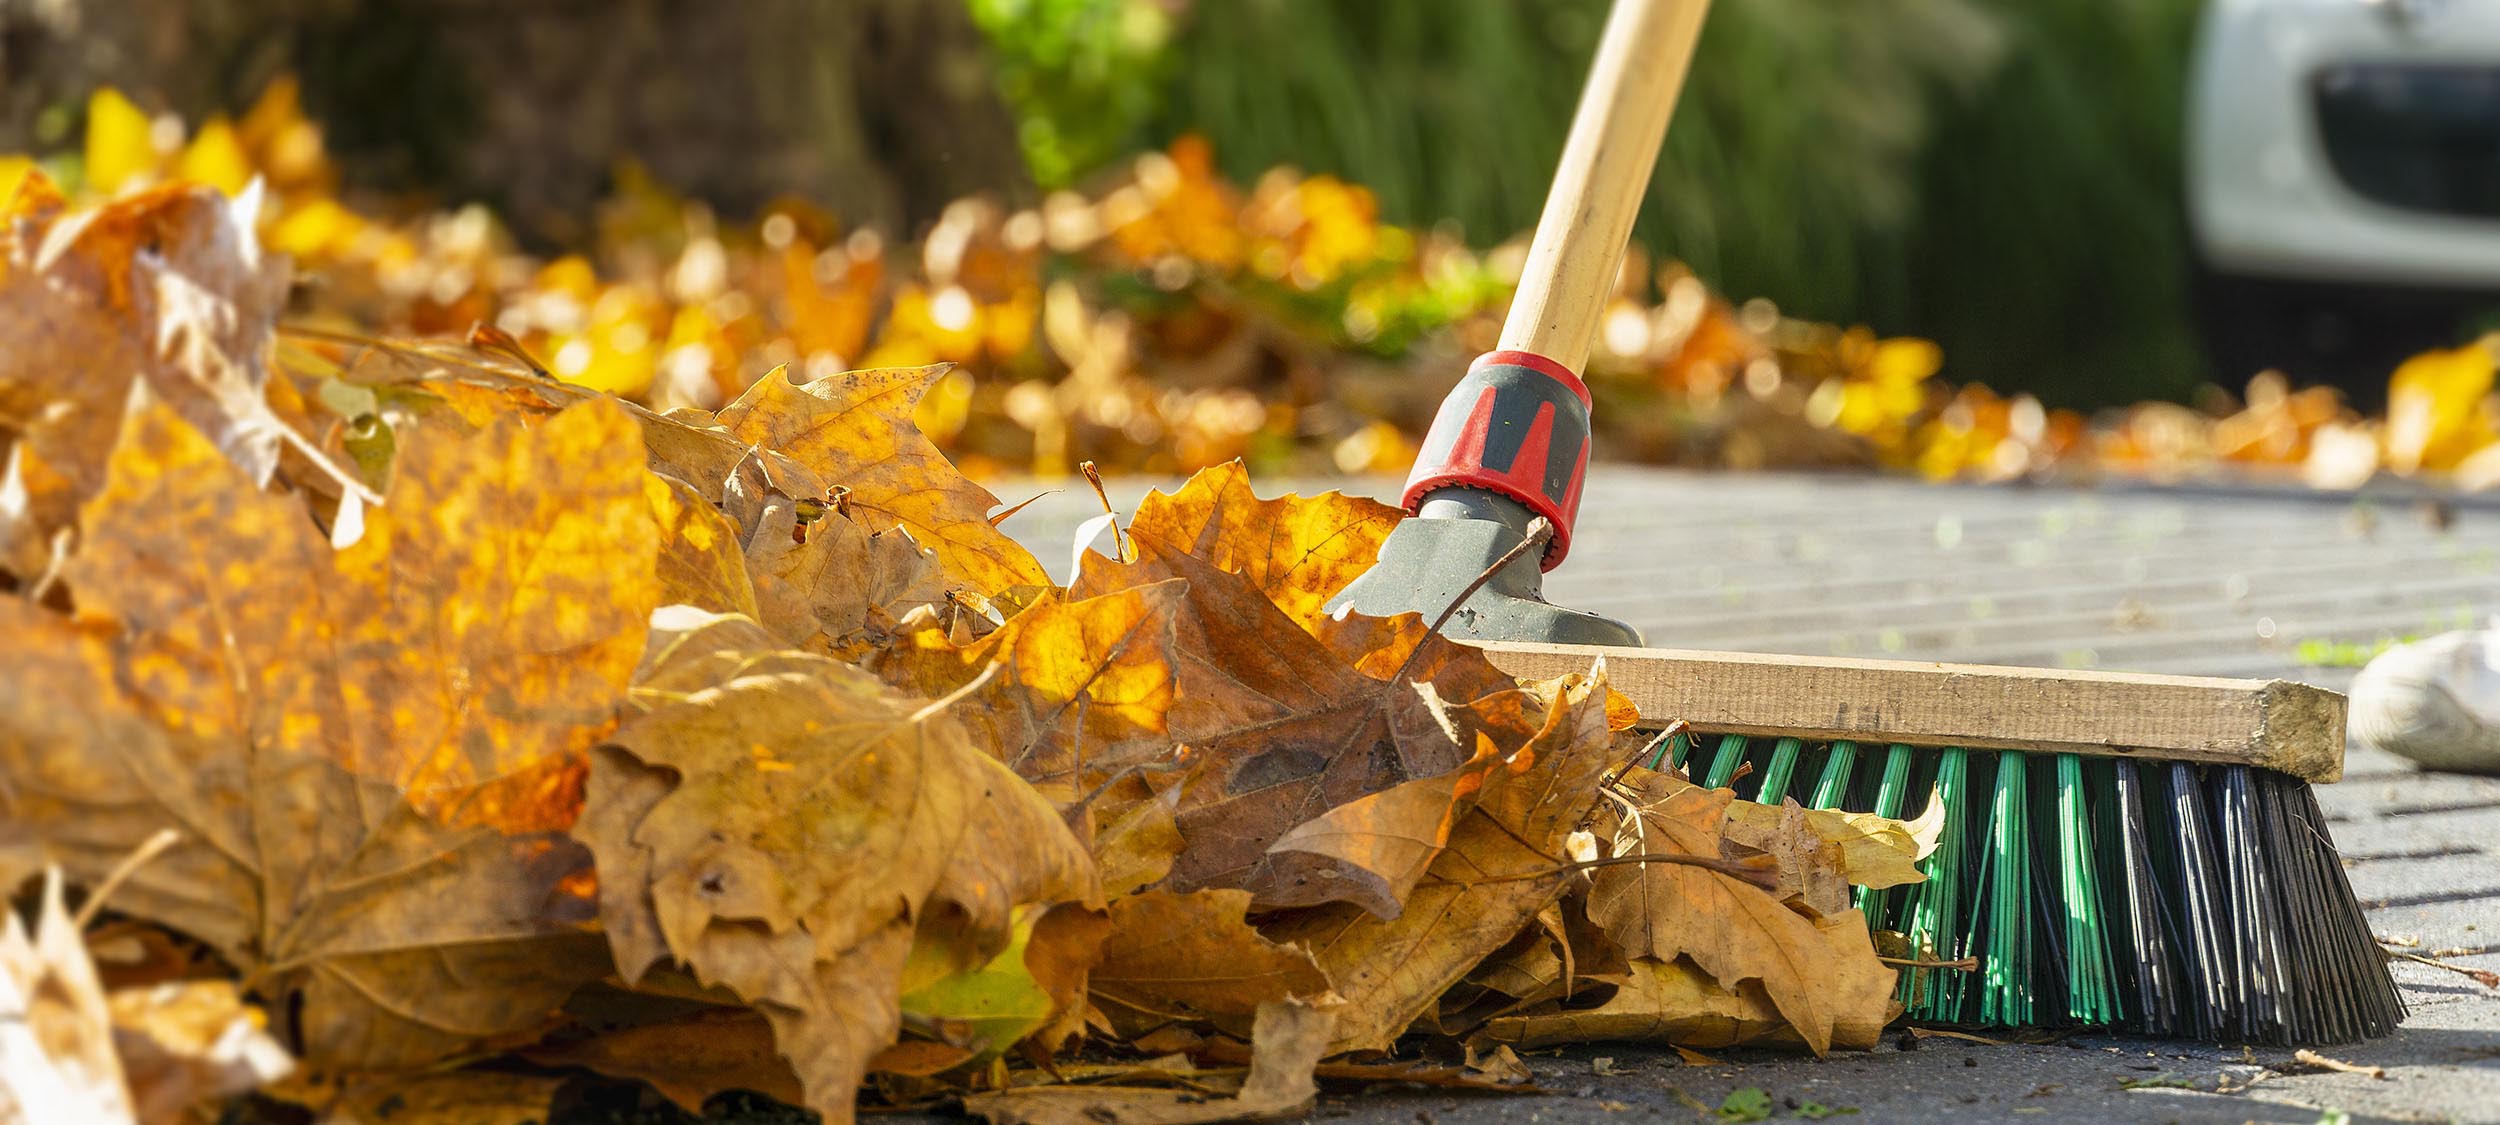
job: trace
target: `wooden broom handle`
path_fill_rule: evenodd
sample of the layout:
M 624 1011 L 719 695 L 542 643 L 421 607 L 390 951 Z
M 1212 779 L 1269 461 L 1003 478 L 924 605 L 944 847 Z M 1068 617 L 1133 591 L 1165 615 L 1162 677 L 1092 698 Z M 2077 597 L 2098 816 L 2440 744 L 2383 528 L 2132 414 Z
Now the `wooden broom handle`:
M 1580 374 L 1590 349 L 1598 319 L 1614 282 L 1633 222 L 1684 81 L 1709 4 L 1708 0 L 1614 0 L 1500 338 L 1500 349 L 1533 352 Z

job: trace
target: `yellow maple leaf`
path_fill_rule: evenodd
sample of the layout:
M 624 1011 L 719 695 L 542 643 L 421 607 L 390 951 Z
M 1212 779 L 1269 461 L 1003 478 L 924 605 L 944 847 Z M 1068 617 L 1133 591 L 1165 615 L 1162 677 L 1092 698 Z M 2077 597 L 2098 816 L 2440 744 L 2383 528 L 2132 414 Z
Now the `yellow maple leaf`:
M 1308 498 L 1294 495 L 1263 501 L 1252 491 L 1245 468 L 1238 460 L 1200 470 L 1175 494 L 1150 493 L 1140 505 L 1128 533 L 1210 561 L 1220 569 L 1243 575 L 1295 622 L 1317 632 L 1327 601 L 1377 562 L 1379 545 L 1404 513 L 1380 502 L 1332 491 Z
M 2426 352 L 2405 361 L 2391 377 L 2386 428 L 2384 438 L 2389 467 L 2402 474 L 2451 468 L 2479 449 L 2500 441 L 2500 435 L 2484 405 L 2494 386 L 2496 358 L 2500 358 L 2500 341 L 2483 341 L 2457 348 Z
M 88 186 L 98 193 L 108 195 L 143 182 L 155 174 L 160 158 L 154 140 L 152 124 L 146 113 L 118 90 L 106 85 L 95 90 L 88 99 L 84 148 L 84 174 Z
M 576 815 L 583 751 L 613 724 L 653 606 L 653 538 L 637 430 L 619 406 L 592 402 L 525 430 L 516 417 L 465 439 L 409 443 L 390 496 L 353 547 L 335 552 L 296 499 L 266 495 L 202 435 L 159 405 L 132 415 L 65 575 L 81 612 L 74 622 L 15 601 L 0 607 L 0 800 L 81 878 L 96 879 L 136 842 L 170 824 L 184 839 L 130 877 L 113 904 L 201 939 L 240 971 L 246 990 L 292 1015 L 299 1049 L 319 1062 L 371 1066 L 417 1065 L 542 1021 L 573 987 L 606 971 L 565 881 L 585 874 L 587 854 L 556 832 Z
M 912 409 L 927 387 L 946 372 L 945 366 L 861 370 L 836 374 L 802 385 L 791 382 L 785 369 L 776 369 L 718 415 L 720 424 L 740 439 L 786 454 L 830 483 L 848 489 L 846 506 L 877 530 L 900 525 L 936 553 L 951 585 L 984 598 L 1017 586 L 1042 584 L 1047 579 L 1033 555 L 987 522 L 998 498 L 959 473 L 913 424 Z
M 176 179 L 206 184 L 228 195 L 234 195 L 244 191 L 256 172 L 232 123 L 220 115 L 205 123 L 174 163 L 173 174 Z
M 1111 935 L 1090 980 L 1091 998 L 1117 1031 L 1132 1036 L 1169 1023 L 1203 1021 L 1231 1034 L 1247 1034 L 1260 1004 L 1287 999 L 1318 1000 L 1330 994 L 1328 979 L 1304 949 L 1267 940 L 1244 920 L 1251 898 L 1243 891 L 1211 890 L 1186 893 L 1150 891 L 1115 900 L 1110 907 Z

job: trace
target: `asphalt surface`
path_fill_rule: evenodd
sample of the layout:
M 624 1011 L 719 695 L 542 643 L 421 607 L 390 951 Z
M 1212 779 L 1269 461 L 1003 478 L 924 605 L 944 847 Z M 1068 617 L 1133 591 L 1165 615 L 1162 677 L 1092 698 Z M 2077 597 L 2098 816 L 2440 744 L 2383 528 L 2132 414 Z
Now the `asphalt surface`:
M 1655 645 L 2296 679 L 2342 689 L 2371 643 L 2481 624 L 2500 609 L 2500 503 L 2387 490 L 2353 499 L 2270 489 L 1959 487 L 1855 476 L 1711 475 L 1601 465 L 1591 476 L 1572 558 L 1549 577 L 1551 600 L 1629 620 Z M 1578 1047 L 1528 1058 L 1546 1095 L 1492 1098 L 1387 1089 L 1328 1095 L 1316 1115 L 1365 1122 L 1607 1121 L 1704 1118 L 1737 1090 L 1763 1090 L 1776 1120 L 1810 1117 L 1818 1105 L 1854 1121 L 2314 1122 L 2340 1111 L 2354 1120 L 2500 1121 L 2500 993 L 2441 969 L 2400 962 L 2393 969 L 2412 1015 L 2393 1037 L 2324 1050 L 2336 1060 L 2385 1068 L 2385 1077 L 2307 1071 L 2282 1050 L 2086 1036 L 2046 1045 L 1999 1045 L 1893 1032 L 1880 1050 L 1820 1060 L 1750 1050 L 1720 1054 L 1720 1065 L 1688 1065 L 1673 1051 L 1616 1045 Z M 2500 971 L 2500 779 L 2421 773 L 2392 755 L 2352 748 L 2345 780 L 2319 792 L 2350 878 L 2377 933 L 2462 965 Z M 1049 495 L 1004 525 L 1065 579 L 1076 525 L 1100 509 L 1088 490 Z M 1366 480 L 1262 483 L 1262 493 L 1336 488 L 1385 496 L 1397 482 Z M 1127 513 L 1151 482 L 1115 482 L 1113 500 Z M 1010 503 L 1039 489 L 998 488 Z

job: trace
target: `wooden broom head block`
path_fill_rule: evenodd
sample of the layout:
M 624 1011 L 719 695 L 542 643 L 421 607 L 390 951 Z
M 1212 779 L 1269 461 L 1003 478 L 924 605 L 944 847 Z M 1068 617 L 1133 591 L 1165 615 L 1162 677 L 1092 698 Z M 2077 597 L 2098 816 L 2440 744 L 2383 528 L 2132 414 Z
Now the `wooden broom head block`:
M 2340 778 L 2347 704 L 2340 693 L 2291 682 L 1765 654 L 1495 642 L 1482 645 L 1495 664 L 1513 675 L 1540 679 L 1586 670 L 1600 656 L 1605 660 L 1609 684 L 1637 704 L 1646 725 L 1683 720 L 1696 731 L 1920 746 L 2043 751 L 2259 766 L 2322 784 Z

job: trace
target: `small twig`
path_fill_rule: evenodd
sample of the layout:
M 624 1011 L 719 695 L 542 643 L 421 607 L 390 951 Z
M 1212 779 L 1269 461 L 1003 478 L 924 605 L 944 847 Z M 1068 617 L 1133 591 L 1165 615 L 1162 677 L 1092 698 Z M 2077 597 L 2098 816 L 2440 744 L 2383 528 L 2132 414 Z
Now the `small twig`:
M 1081 785 L 1085 769 L 1085 761 L 1082 745 L 1085 713 L 1091 697 L 1087 694 L 1078 697 L 1071 729 L 1071 780 Z
M 172 827 L 160 830 L 138 846 L 91 891 L 73 920 L 73 927 L 83 932 L 92 921 L 108 897 L 139 868 L 181 840 L 182 834 Z
M 531 354 L 521 342 L 507 331 L 483 321 L 473 323 L 466 341 L 471 348 L 480 352 L 514 360 L 542 380 L 555 381 L 549 370 Z
M 909 716 L 906 723 L 917 724 L 930 718 L 978 690 L 997 675 L 1003 664 L 994 662 L 985 667 L 978 676 L 944 696 L 929 703 Z
M 1035 502 L 1046 497 L 1057 494 L 1058 489 L 1049 489 L 1036 494 L 1004 510 L 987 517 L 987 522 L 993 529 Z
M 1470 598 L 1498 573 L 1531 549 L 1540 547 L 1553 536 L 1553 526 L 1542 515 L 1531 521 L 1524 539 L 1501 556 L 1472 580 L 1444 609 L 1427 630 L 1425 635 L 1408 654 L 1389 682 L 1395 683 L 1405 680 L 1432 636 L 1439 635 L 1446 624 Z
M 2391 949 L 2382 949 L 2383 956 L 2391 959 L 2408 961 L 2460 974 L 2469 977 L 2487 988 L 2500 989 L 2500 973 L 2476 968 L 2417 954 Z
M 1634 753 L 1631 758 L 1615 768 L 1606 776 L 1609 783 L 1620 777 L 1630 769 L 1647 761 L 1656 761 L 1660 750 L 1669 740 L 1688 729 L 1684 719 L 1676 719 L 1669 723 L 1657 736 Z
M 1916 1038 L 1943 1037 L 1994 1046 L 2007 1046 L 2014 1045 L 2013 1041 L 1988 1037 L 1975 1034 L 1947 1029 L 1913 1027 L 1908 1030 Z
M 1934 969 L 1946 969 L 1970 972 L 1979 970 L 1979 959 L 1975 956 L 1953 961 L 1943 961 L 1897 958 L 1878 955 L 1877 959 L 1884 964 L 1905 968 Z
M 310 465 L 345 491 L 354 493 L 366 503 L 379 506 L 384 502 L 383 496 L 342 467 L 336 464 L 307 438 L 290 427 L 282 426 L 277 429 L 280 442 L 296 451 Z
M 1116 511 L 1108 497 L 1101 473 L 1093 461 L 1087 460 L 1079 463 L 1080 471 L 1091 485 L 1106 514 L 1111 517 L 1110 526 L 1114 536 L 1115 554 L 1120 562 L 1136 562 L 1135 553 L 1130 550 L 1128 537 L 1118 524 Z
M 1768 890 L 1778 888 L 1778 871 L 1751 864 L 1708 857 L 1668 854 L 1644 854 L 1608 857 L 1560 865 L 1555 867 L 1505 875 L 1463 880 L 1444 880 L 1457 885 L 1469 887 L 1497 883 L 1531 880 L 1606 866 L 1657 863 L 1696 867 L 1716 872 Z
M 2362 1074 L 2383 1082 L 2389 1078 L 2386 1069 L 2380 1066 L 2355 1064 L 2332 1058 L 2304 1048 L 2296 1051 L 2294 1055 L 2295 1062 L 2312 1069 L 2343 1073 Z
M 42 604 L 59 584 L 70 560 L 75 532 L 68 528 L 62 528 L 50 539 L 47 564 L 28 589 L 24 599 L 31 604 Z

